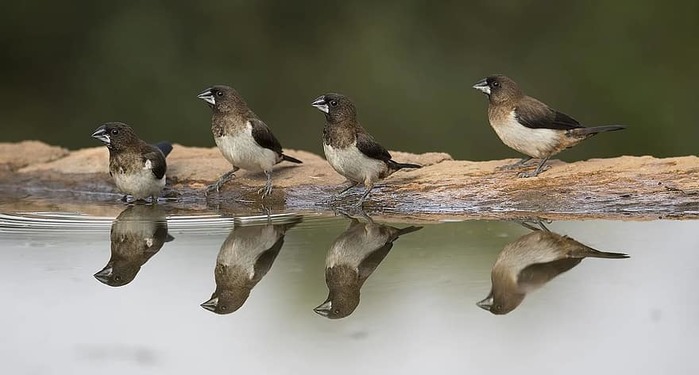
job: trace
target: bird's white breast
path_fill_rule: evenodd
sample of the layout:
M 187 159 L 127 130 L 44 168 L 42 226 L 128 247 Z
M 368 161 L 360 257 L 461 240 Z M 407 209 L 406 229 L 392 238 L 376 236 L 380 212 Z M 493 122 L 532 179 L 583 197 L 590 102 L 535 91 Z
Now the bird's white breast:
M 126 194 L 132 195 L 136 199 L 143 199 L 152 196 L 158 197 L 166 182 L 166 178 L 165 174 L 161 179 L 157 179 L 151 170 L 152 166 L 149 160 L 147 160 L 143 168 L 134 173 L 113 173 L 113 176 L 115 183 L 120 191 Z
M 381 232 L 376 224 L 362 224 L 344 233 L 336 239 L 326 257 L 326 268 L 331 268 L 337 265 L 346 265 L 356 270 L 361 263 L 368 255 L 386 245 L 389 238 L 388 232 Z
M 495 124 L 490 123 L 503 143 L 519 152 L 535 158 L 543 158 L 549 156 L 554 152 L 559 150 L 559 146 L 565 133 L 561 130 L 545 129 L 536 129 L 528 128 L 520 124 L 517 120 L 513 110 L 506 119 Z
M 256 261 L 262 253 L 271 248 L 277 241 L 281 237 L 282 233 L 276 230 L 273 225 L 267 225 L 265 226 L 254 226 L 237 228 L 226 240 L 222 246 L 217 258 L 217 263 L 228 266 L 238 266 L 245 270 L 251 279 L 254 275 L 254 268 Z
M 255 141 L 252 135 L 252 125 L 248 122 L 243 130 L 231 135 L 225 135 L 221 137 L 215 137 L 215 142 L 222 154 L 233 166 L 247 170 L 254 171 L 270 171 L 274 165 L 278 163 L 281 159 L 274 151 L 262 147 Z
M 380 175 L 386 171 L 387 167 L 383 161 L 367 157 L 356 146 L 356 141 L 346 148 L 335 148 L 330 145 L 324 143 L 324 152 L 327 160 L 332 167 L 340 174 L 352 181 L 362 183 L 378 181 Z

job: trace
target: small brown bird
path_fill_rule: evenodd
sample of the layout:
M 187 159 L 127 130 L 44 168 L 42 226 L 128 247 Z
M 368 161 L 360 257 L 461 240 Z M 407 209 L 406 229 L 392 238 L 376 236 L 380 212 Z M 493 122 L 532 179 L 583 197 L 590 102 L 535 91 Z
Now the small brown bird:
M 112 224 L 110 233 L 111 255 L 107 265 L 100 271 L 93 275 L 97 280 L 107 285 L 114 287 L 126 285 L 132 281 L 145 263 L 163 247 L 164 243 L 174 240 L 172 236 L 168 234 L 168 227 L 165 212 L 156 205 L 132 205 L 121 212 Z
M 361 206 L 378 180 L 384 179 L 398 170 L 406 168 L 422 168 L 418 164 L 400 163 L 393 160 L 389 152 L 372 137 L 360 124 L 357 118 L 357 111 L 350 99 L 343 95 L 334 93 L 329 93 L 319 97 L 311 104 L 325 114 L 326 122 L 323 132 L 323 148 L 327 160 L 334 170 L 349 180 L 350 185 L 337 194 L 341 195 L 359 184 L 364 184 L 365 191 L 355 206 Z
M 508 245 L 500 252 L 491 272 L 492 287 L 488 296 L 483 300 L 477 303 L 478 306 L 497 315 L 506 314 L 518 307 L 524 299 L 526 294 L 539 288 L 558 275 L 571 269 L 587 257 L 617 259 L 629 258 L 627 254 L 620 253 L 602 252 L 587 246 L 569 237 L 550 232 L 540 221 L 541 230 L 527 224 L 522 224 L 534 232 L 525 235 Z
M 124 123 L 116 122 L 108 122 L 96 129 L 92 136 L 105 144 L 109 151 L 109 172 L 119 190 L 126 195 L 121 199 L 127 202 L 127 195 L 131 195 L 135 200 L 142 200 L 151 196 L 153 203 L 157 203 L 157 199 L 166 184 L 166 157 L 172 149 L 172 145 L 167 142 L 162 142 L 152 146 L 138 138 L 132 128 Z
M 210 299 L 200 305 L 205 309 L 218 314 L 229 314 L 238 310 L 247 300 L 252 290 L 271 268 L 283 245 L 286 232 L 301 221 L 301 217 L 293 217 L 283 224 L 273 224 L 246 226 L 235 226 L 222 245 L 218 255 L 214 272 L 216 288 Z
M 331 319 L 343 318 L 350 315 L 356 308 L 360 301 L 360 290 L 365 281 L 374 271 L 393 247 L 393 242 L 403 235 L 422 229 L 422 227 L 412 226 L 400 229 L 386 225 L 377 224 L 369 217 L 365 216 L 367 222 L 363 223 L 353 217 L 345 216 L 351 220 L 349 227 L 333 243 L 326 257 L 325 279 L 329 292 L 327 300 L 313 310 L 318 314 Z
M 489 97 L 488 117 L 490 124 L 504 144 L 515 150 L 528 156 L 517 163 L 503 167 L 506 169 L 519 167 L 524 165 L 533 158 L 538 158 L 542 159 L 534 172 L 529 173 L 523 172 L 518 175 L 521 177 L 534 177 L 544 170 L 544 166 L 550 157 L 587 139 L 598 133 L 626 129 L 623 125 L 609 125 L 586 128 L 573 118 L 563 113 L 556 111 L 540 101 L 524 94 L 517 84 L 511 79 L 503 75 L 493 75 L 476 83 L 473 88 L 485 93 Z
M 288 161 L 294 163 L 303 163 L 299 160 L 284 154 L 280 143 L 269 128 L 249 107 L 237 91 L 230 87 L 221 85 L 208 88 L 197 96 L 206 102 L 213 111 L 211 127 L 215 141 L 222 154 L 232 165 L 233 169 L 222 176 L 206 191 L 214 189 L 217 193 L 221 186 L 233 177 L 235 172 L 240 168 L 251 171 L 263 171 L 267 178 L 266 185 L 258 191 L 263 198 L 272 192 L 272 174 L 273 166 L 283 161 Z

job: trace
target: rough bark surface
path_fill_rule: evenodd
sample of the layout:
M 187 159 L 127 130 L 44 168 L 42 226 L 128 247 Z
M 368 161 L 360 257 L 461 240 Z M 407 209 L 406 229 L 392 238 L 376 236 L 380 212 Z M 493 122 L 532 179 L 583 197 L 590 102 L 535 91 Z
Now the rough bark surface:
M 699 218 L 699 157 L 691 156 L 658 159 L 650 156 L 625 156 L 608 159 L 594 159 L 572 163 L 552 161 L 550 169 L 538 177 L 525 179 L 516 177 L 518 170 L 498 170 L 500 166 L 514 162 L 509 160 L 475 162 L 454 160 L 446 153 L 412 154 L 392 151 L 395 161 L 424 164 L 422 169 L 400 171 L 382 182 L 373 192 L 365 206 L 366 211 L 373 214 L 429 220 L 453 220 L 473 218 L 509 218 L 535 216 L 559 219 L 588 218 Z M 217 194 L 206 194 L 206 186 L 231 168 L 216 148 L 199 148 L 176 145 L 168 158 L 168 184 L 172 189 L 164 203 L 172 210 L 258 211 L 263 206 L 274 211 L 289 210 L 308 212 L 329 212 L 339 208 L 349 208 L 363 191 L 359 187 L 340 199 L 333 196 L 345 181 L 319 155 L 299 150 L 284 150 L 288 154 L 304 161 L 302 165 L 282 163 L 274 171 L 274 192 L 263 203 L 255 192 L 265 183 L 264 174 L 241 171 Z M 86 201 L 111 205 L 120 197 L 107 173 L 108 153 L 104 146 L 71 151 L 34 141 L 0 144 L 0 210 L 42 209 L 42 204 L 58 209 L 84 207 Z

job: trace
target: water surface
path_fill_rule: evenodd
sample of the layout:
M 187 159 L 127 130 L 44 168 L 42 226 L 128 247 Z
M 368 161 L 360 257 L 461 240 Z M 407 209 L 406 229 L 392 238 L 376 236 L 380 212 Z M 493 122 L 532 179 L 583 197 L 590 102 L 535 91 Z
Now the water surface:
M 473 221 L 434 224 L 370 222 L 358 215 L 356 221 L 344 217 L 288 216 L 241 225 L 240 220 L 216 217 L 174 217 L 149 208 L 130 209 L 113 225 L 113 217 L 91 218 L 52 214 L 9 216 L 0 219 L 0 297 L 3 301 L 0 352 L 5 374 L 61 374 L 240 373 L 244 372 L 325 374 L 458 372 L 590 374 L 595 372 L 629 374 L 686 373 L 699 371 L 692 357 L 699 333 L 698 263 L 699 221 L 618 222 L 601 220 L 556 222 L 545 225 L 554 233 L 565 235 L 597 250 L 630 254 L 628 259 L 587 258 L 560 275 L 530 273 L 530 278 L 539 284 L 508 314 L 496 315 L 476 306 L 491 290 L 491 269 L 502 249 L 533 231 L 515 222 Z M 363 286 L 351 285 L 352 275 L 326 273 L 326 263 L 349 264 L 358 260 Z M 329 285 L 334 288 L 338 313 L 317 308 L 328 300 Z M 390 249 L 382 235 L 398 236 L 397 228 L 424 226 L 401 235 Z M 227 303 L 227 311 L 216 311 L 215 304 L 199 305 L 216 298 Z M 359 303 L 351 303 L 359 290 Z

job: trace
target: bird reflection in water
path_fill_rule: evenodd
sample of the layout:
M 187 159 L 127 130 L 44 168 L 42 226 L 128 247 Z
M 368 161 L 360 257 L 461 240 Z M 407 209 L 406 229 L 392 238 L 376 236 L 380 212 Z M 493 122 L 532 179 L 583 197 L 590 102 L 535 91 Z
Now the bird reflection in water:
M 491 273 L 492 288 L 488 296 L 483 300 L 477 303 L 478 306 L 497 315 L 506 314 L 518 307 L 524 299 L 526 294 L 541 287 L 558 275 L 567 271 L 578 265 L 585 258 L 590 257 L 597 258 L 618 259 L 629 258 L 627 254 L 620 253 L 602 252 L 587 246 L 569 237 L 552 232 L 539 220 L 536 227 L 526 223 L 521 224 L 533 231 L 508 244 L 499 254 Z
M 285 235 L 289 229 L 302 221 L 302 217 L 294 214 L 288 215 L 279 215 L 272 221 L 266 221 L 260 225 L 240 226 L 236 225 L 222 245 L 217 257 L 214 273 L 216 288 L 209 300 L 201 304 L 204 309 L 219 314 L 229 314 L 238 310 L 246 301 L 255 285 L 265 276 L 272 266 L 283 245 Z
M 401 229 L 376 223 L 362 211 L 362 214 L 367 222 L 363 222 L 344 214 L 350 221 L 349 227 L 335 240 L 327 254 L 325 274 L 326 282 L 329 292 L 327 300 L 313 310 L 318 314 L 331 319 L 337 319 L 346 317 L 353 313 L 360 301 L 360 290 L 363 284 L 387 255 L 393 246 L 393 242 L 403 235 L 422 229 L 422 227 L 412 226 Z
M 121 212 L 112 224 L 110 233 L 111 255 L 106 267 L 93 275 L 96 279 L 104 284 L 114 287 L 122 286 L 131 282 L 145 263 L 162 248 L 165 242 L 171 242 L 174 238 L 168 234 L 168 227 L 165 213 L 158 205 L 131 205 Z

